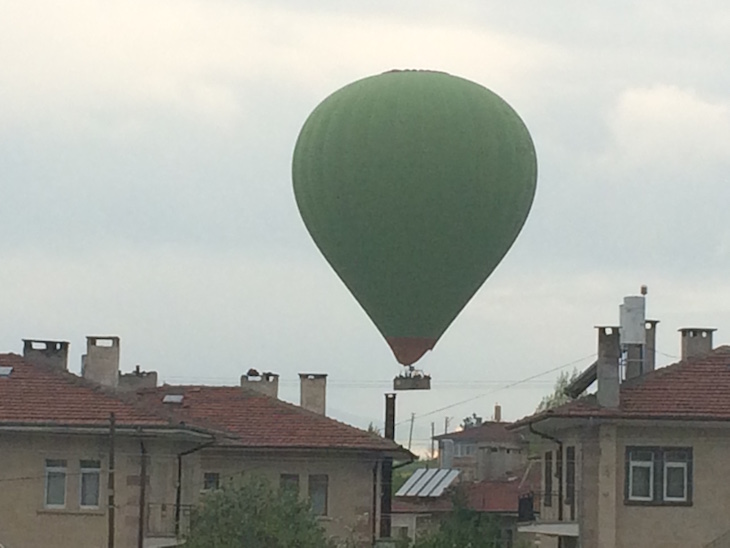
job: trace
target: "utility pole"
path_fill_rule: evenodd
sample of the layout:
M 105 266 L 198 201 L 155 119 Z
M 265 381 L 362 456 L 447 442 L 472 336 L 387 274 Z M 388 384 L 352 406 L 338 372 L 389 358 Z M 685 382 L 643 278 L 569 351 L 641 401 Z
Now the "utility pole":
M 449 416 L 445 417 L 444 426 L 444 434 L 447 434 L 450 423 L 451 417 L 447 417 Z
M 110 423 L 109 436 L 109 460 L 108 483 L 108 548 L 114 548 L 115 544 L 115 451 L 116 423 L 115 414 L 112 412 L 109 419 Z
M 410 428 L 409 433 L 408 450 L 410 451 L 411 449 L 412 439 L 414 424 L 415 417 L 415 413 L 411 412 Z

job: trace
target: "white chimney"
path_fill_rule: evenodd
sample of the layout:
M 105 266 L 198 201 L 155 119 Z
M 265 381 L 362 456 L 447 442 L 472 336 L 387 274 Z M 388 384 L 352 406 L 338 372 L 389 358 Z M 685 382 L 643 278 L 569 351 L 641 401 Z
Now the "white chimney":
M 249 370 L 248 373 L 241 376 L 240 381 L 241 387 L 250 389 L 273 398 L 278 398 L 279 375 L 269 372 L 261 374 L 254 370 Z
M 312 374 L 300 373 L 300 406 L 305 409 L 322 415 L 326 415 L 326 386 L 327 374 Z
M 711 352 L 713 348 L 713 333 L 717 329 L 709 328 L 683 328 L 679 330 L 681 334 L 681 359 L 684 360 L 699 357 L 707 354 Z
M 23 358 L 28 362 L 32 364 L 67 370 L 69 342 L 63 341 L 42 340 L 30 339 L 23 339 Z
M 82 376 L 91 381 L 107 387 L 116 388 L 119 381 L 120 343 L 119 337 L 113 336 L 87 336 L 87 353 L 82 356 Z

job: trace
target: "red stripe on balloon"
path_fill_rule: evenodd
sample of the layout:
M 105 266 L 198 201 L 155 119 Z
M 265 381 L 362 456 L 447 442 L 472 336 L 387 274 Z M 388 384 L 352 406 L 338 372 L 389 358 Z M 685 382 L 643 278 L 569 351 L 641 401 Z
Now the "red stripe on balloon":
M 403 365 L 407 366 L 411 365 L 420 359 L 424 354 L 435 346 L 437 339 L 433 338 L 403 337 L 385 337 L 392 350 L 398 362 Z

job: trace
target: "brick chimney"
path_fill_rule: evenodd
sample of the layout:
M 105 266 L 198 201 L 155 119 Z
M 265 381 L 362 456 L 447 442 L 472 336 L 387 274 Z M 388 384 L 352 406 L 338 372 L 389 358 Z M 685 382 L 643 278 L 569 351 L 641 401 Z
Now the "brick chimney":
M 119 382 L 120 342 L 119 337 L 113 336 L 87 336 L 87 353 L 82 356 L 82 375 L 84 378 L 107 387 L 116 388 Z
M 32 364 L 67 370 L 68 364 L 68 358 L 69 342 L 65 341 L 60 341 L 29 339 L 23 339 L 23 358 L 28 362 Z
M 603 407 L 614 408 L 618 408 L 620 403 L 620 395 L 619 388 L 620 384 L 619 367 L 620 350 L 619 327 L 612 327 L 598 326 L 598 333 L 597 383 L 597 396 L 598 404 Z
M 273 398 L 278 398 L 279 375 L 271 372 L 265 372 L 261 374 L 254 370 L 249 370 L 249 372 L 241 376 L 240 381 L 241 387 L 250 389 Z
M 327 374 L 312 374 L 300 373 L 300 407 L 322 415 L 326 415 L 326 386 Z
M 713 328 L 683 328 L 679 330 L 681 337 L 681 360 L 696 358 L 707 354 L 711 352 L 713 348 L 713 332 L 717 330 Z
M 158 376 L 156 371 L 142 371 L 138 364 L 133 372 L 125 374 L 120 374 L 119 376 L 117 390 L 124 392 L 129 392 L 147 388 L 154 388 L 157 386 Z

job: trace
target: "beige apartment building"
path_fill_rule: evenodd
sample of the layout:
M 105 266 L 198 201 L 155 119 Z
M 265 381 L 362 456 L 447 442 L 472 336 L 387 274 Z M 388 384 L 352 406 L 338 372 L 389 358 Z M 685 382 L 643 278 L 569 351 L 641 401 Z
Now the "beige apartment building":
M 26 340 L 23 355 L 0 353 L 0 544 L 5 548 L 106 548 L 111 530 L 117 548 L 152 548 L 178 545 L 188 529 L 190 510 L 205 492 L 247 474 L 268 477 L 274 485 L 297 489 L 302 499 L 309 501 L 321 524 L 333 538 L 371 547 L 380 518 L 380 472 L 384 457 L 407 459 L 413 456 L 398 444 L 325 417 L 326 375 L 301 375 L 302 407 L 278 400 L 278 376 L 271 374 L 242 376 L 240 387 L 157 386 L 156 374 L 138 371 L 123 376 L 119 372 L 119 339 L 115 337 L 89 337 L 80 377 L 67 371 L 68 342 Z
M 730 546 L 730 485 L 724 479 L 730 476 L 730 347 L 712 348 L 713 329 L 690 328 L 681 330 L 682 357 L 677 364 L 655 369 L 654 362 L 656 322 L 646 322 L 645 352 L 637 353 L 631 345 L 622 345 L 618 327 L 598 327 L 598 360 L 566 392 L 577 399 L 557 408 L 526 417 L 511 427 L 532 437 L 540 451 L 543 476 L 541 491 L 533 494 L 541 509 L 536 520 L 529 508 L 522 508 L 520 531 L 539 534 L 541 547 L 582 548 L 720 548 Z M 598 381 L 595 395 L 578 397 L 593 381 Z

